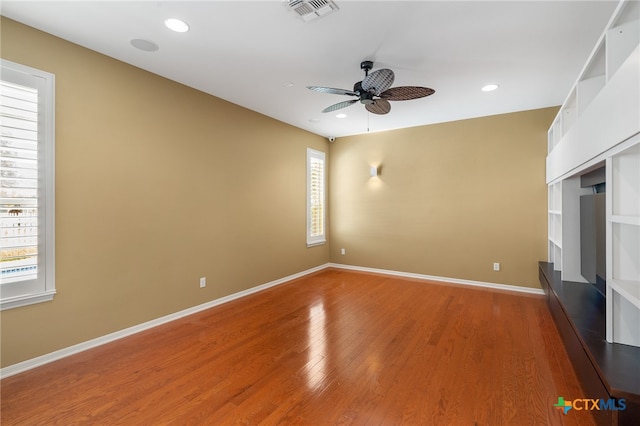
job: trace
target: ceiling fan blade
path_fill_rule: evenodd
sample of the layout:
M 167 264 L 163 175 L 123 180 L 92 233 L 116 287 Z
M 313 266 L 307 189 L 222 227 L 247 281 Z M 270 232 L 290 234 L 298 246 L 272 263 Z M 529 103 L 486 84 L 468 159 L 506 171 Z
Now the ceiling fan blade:
M 368 92 L 373 91 L 374 95 L 379 95 L 390 87 L 393 83 L 395 77 L 393 71 L 389 69 L 381 69 L 375 71 L 371 73 L 363 79 L 361 85 L 364 90 Z
M 430 88 L 414 86 L 402 86 L 389 89 L 380 94 L 380 97 L 387 100 L 396 101 L 409 100 L 416 99 L 428 96 L 433 94 L 436 91 Z
M 383 115 L 389 113 L 391 106 L 387 100 L 383 99 L 376 99 L 373 103 L 364 105 L 369 112 L 376 114 Z
M 323 114 L 324 113 L 335 111 L 349 106 L 359 101 L 356 99 L 354 100 L 344 101 L 330 106 L 322 110 Z
M 357 95 L 354 91 L 343 89 L 332 88 L 328 87 L 312 86 L 307 86 L 308 89 L 318 92 L 325 93 L 342 95 L 357 96 Z

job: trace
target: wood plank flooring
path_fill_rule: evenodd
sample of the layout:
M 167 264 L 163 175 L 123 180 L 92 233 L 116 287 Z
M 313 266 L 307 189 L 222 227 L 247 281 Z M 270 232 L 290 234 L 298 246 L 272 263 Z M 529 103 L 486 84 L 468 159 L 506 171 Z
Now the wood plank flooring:
M 584 397 L 543 297 L 447 285 L 340 270 L 327 270 L 311 275 L 3 380 L 1 386 L 1 425 L 255 425 L 397 425 L 592 425 L 594 420 L 589 412 L 572 410 L 565 416 L 553 406 L 560 395 L 569 400 Z

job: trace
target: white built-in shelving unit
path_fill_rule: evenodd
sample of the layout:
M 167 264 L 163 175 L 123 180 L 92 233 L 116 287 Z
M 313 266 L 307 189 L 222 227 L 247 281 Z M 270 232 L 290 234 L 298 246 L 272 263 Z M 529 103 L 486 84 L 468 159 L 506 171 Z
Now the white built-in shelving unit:
M 554 263 L 554 270 L 562 270 L 562 182 L 549 185 L 548 214 L 548 218 L 549 262 Z
M 549 260 L 562 275 L 562 280 L 585 282 L 580 273 L 580 255 L 579 196 L 587 193 L 580 185 L 580 176 L 605 164 L 607 187 L 606 203 L 607 221 L 606 227 L 607 283 L 607 341 L 640 347 L 640 0 L 622 0 L 619 4 L 548 132 L 547 180 L 549 186 L 548 209 L 548 232 Z
M 640 347 L 640 142 L 631 147 L 607 159 L 607 181 L 612 190 L 607 193 L 607 250 L 610 254 L 607 258 L 607 340 Z
M 563 281 L 587 282 L 581 274 L 580 253 L 580 224 L 579 220 L 580 210 L 580 196 L 590 194 L 592 190 L 580 187 L 580 176 L 574 176 L 557 181 L 549 186 L 549 208 L 548 213 L 549 239 L 549 262 L 553 263 L 555 271 L 561 271 Z

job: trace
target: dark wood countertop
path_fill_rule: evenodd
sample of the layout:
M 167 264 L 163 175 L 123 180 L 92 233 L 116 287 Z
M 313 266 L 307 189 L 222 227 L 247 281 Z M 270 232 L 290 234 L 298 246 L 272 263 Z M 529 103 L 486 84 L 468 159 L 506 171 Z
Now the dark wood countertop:
M 560 272 L 553 271 L 553 264 L 545 262 L 540 262 L 539 267 L 561 305 L 571 324 L 603 382 L 608 389 L 611 395 L 617 398 L 626 398 L 640 403 L 640 348 L 627 345 L 606 342 L 606 307 L 605 298 L 593 285 L 582 283 L 562 281 Z

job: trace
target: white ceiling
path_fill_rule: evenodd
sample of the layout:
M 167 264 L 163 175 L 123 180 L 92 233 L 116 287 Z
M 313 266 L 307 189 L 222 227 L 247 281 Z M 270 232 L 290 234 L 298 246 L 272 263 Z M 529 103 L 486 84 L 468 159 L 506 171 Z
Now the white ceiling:
M 340 9 L 315 21 L 305 22 L 286 8 L 286 2 L 269 0 L 255 1 L 22 1 L 2 0 L 2 15 L 141 68 L 319 135 L 337 137 L 559 105 L 565 98 L 616 6 L 617 1 L 371 1 L 335 0 Z M 349 89 L 364 76 L 359 66 L 362 60 L 374 60 L 374 69 L 389 68 L 397 74 L 393 86 L 414 85 L 436 89 L 435 95 L 417 100 L 394 102 L 388 115 L 369 114 L 359 102 L 343 110 L 347 117 L 339 120 L 336 112 L 323 114 L 321 109 L 351 97 L 312 92 L 305 86 L 316 85 Z M 169 17 L 180 18 L 190 24 L 190 31 L 182 34 L 171 32 L 162 23 Z M 151 53 L 135 49 L 129 42 L 136 37 L 159 44 L 159 51 Z M 500 83 L 500 89 L 488 94 L 480 90 L 486 83 Z

